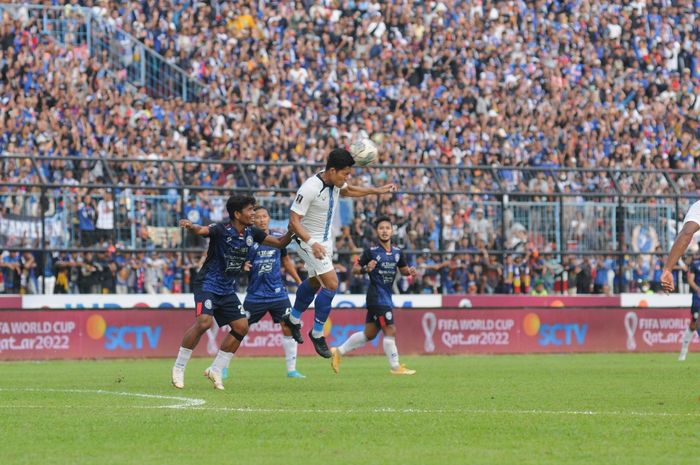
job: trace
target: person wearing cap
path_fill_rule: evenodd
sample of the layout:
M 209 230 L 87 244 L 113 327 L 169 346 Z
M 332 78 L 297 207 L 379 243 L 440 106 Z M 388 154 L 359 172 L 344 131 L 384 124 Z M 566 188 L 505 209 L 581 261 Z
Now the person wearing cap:
M 531 295 L 536 296 L 547 296 L 548 292 L 544 284 L 544 280 L 540 278 L 539 278 L 535 280 L 535 284 L 533 289 L 531 291 Z

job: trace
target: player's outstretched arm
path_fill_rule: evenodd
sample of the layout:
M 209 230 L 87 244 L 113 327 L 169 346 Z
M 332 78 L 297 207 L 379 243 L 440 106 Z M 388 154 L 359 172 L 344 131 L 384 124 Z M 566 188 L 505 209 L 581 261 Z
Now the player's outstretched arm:
M 667 292 L 672 292 L 674 289 L 674 282 L 672 272 L 678 261 L 685 252 L 689 245 L 694 235 L 700 228 L 700 224 L 696 223 L 693 221 L 687 221 L 678 235 L 672 247 L 663 269 L 661 279 L 662 288 Z
M 355 186 L 348 184 L 340 190 L 340 195 L 346 197 L 363 197 L 369 195 L 374 195 L 394 192 L 398 189 L 395 184 L 387 184 L 382 186 L 376 187 Z
M 276 237 L 271 235 L 267 235 L 262 242 L 262 244 L 281 249 L 286 247 L 291 241 L 293 234 L 292 230 L 288 230 L 282 237 Z
M 207 226 L 196 225 L 187 219 L 183 219 L 179 221 L 179 226 L 194 233 L 195 234 L 201 236 L 209 236 L 209 227 Z

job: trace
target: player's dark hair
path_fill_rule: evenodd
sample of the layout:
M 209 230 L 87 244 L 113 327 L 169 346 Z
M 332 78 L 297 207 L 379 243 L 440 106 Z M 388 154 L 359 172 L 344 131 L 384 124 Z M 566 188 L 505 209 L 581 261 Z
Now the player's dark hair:
M 265 210 L 269 215 L 269 211 L 265 206 L 261 205 L 256 205 L 256 207 L 254 209 L 255 213 L 256 212 L 260 210 Z
M 226 204 L 226 209 L 228 213 L 231 220 L 234 220 L 234 212 L 242 212 L 243 209 L 251 205 L 255 205 L 256 201 L 254 197 L 250 196 L 236 196 L 234 195 L 229 198 Z
M 347 167 L 351 167 L 356 163 L 349 151 L 345 149 L 340 148 L 336 148 L 331 151 L 327 160 L 326 166 L 326 170 L 333 168 L 337 170 L 341 170 Z
M 382 216 L 377 219 L 376 219 L 374 223 L 375 229 L 379 227 L 379 225 L 383 222 L 388 222 L 391 226 L 392 224 L 392 223 L 391 219 L 387 216 Z

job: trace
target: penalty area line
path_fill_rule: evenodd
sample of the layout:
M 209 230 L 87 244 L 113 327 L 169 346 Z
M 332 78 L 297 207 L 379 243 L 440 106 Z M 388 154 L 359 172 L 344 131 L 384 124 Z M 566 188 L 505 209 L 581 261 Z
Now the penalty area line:
M 103 390 L 69 389 L 35 388 L 0 388 L 0 392 L 25 392 L 48 393 L 88 394 L 104 395 L 126 397 L 161 400 L 176 401 L 176 403 L 154 406 L 122 406 L 122 408 L 135 408 L 166 409 L 179 409 L 196 407 L 204 405 L 206 401 L 202 399 L 177 396 L 170 396 L 135 392 Z M 0 408 L 22 408 L 11 405 L 2 405 Z M 75 406 L 56 406 L 60 408 L 75 408 Z M 38 408 L 27 405 L 26 408 Z M 49 405 L 41 408 L 51 408 Z M 91 409 L 92 406 L 85 406 Z

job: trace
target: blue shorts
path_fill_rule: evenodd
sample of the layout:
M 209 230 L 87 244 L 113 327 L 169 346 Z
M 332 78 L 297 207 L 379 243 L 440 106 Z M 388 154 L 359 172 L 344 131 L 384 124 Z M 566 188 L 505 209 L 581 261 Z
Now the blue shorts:
M 373 323 L 381 328 L 394 324 L 392 308 L 387 306 L 367 306 L 368 310 L 366 316 L 365 323 Z
M 700 305 L 695 302 L 693 302 L 690 309 L 691 319 L 694 321 L 698 320 L 698 316 L 700 315 Z
M 274 323 L 278 323 L 281 321 L 285 314 L 291 312 L 291 304 L 289 298 L 270 302 L 250 302 L 247 298 L 243 305 L 244 310 L 248 317 L 248 323 L 251 325 L 261 320 L 268 311 L 272 317 Z
M 220 327 L 228 324 L 236 320 L 247 317 L 239 299 L 236 294 L 224 295 L 218 295 L 207 291 L 199 290 L 195 290 L 194 294 L 195 300 L 196 315 L 204 314 L 213 316 Z

